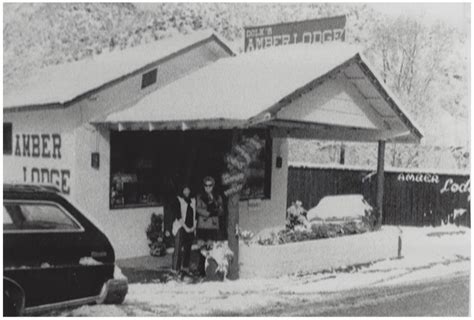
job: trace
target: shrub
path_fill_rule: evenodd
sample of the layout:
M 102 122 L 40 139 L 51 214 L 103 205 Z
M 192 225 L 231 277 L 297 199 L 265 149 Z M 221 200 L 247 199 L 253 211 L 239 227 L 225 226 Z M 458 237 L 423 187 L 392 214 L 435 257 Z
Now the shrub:
M 308 227 L 297 225 L 292 229 L 286 228 L 277 233 L 273 232 L 268 236 L 259 238 L 256 242 L 260 245 L 275 245 L 296 242 L 311 240 L 331 238 L 347 235 L 363 233 L 373 230 L 369 224 L 363 221 L 353 220 L 337 223 L 322 223 L 312 224 Z
M 146 234 L 148 239 L 150 251 L 150 255 L 155 256 L 164 256 L 166 253 L 166 247 L 164 242 L 163 223 L 163 215 L 159 215 L 152 213 L 151 217 L 151 221 L 149 225 L 146 230 Z
M 278 235 L 274 232 L 271 232 L 269 236 L 264 237 L 260 237 L 257 239 L 257 243 L 260 245 L 274 245 L 279 244 L 279 239 Z

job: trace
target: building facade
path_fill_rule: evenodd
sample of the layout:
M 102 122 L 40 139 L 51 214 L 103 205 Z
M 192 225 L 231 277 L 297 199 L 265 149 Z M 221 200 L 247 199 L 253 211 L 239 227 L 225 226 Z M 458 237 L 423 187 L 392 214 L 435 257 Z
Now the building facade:
M 264 146 L 255 160 L 249 167 L 247 182 L 240 195 L 238 227 L 256 232 L 266 228 L 285 225 L 288 170 L 288 138 L 344 140 L 374 142 L 384 145 L 384 141 L 418 142 L 422 135 L 357 51 L 340 43 L 319 47 L 304 45 L 271 49 L 234 56 L 233 52 L 214 34 L 197 34 L 165 40 L 151 45 L 119 52 L 46 70 L 16 92 L 4 96 L 4 182 L 53 184 L 83 211 L 99 223 L 114 245 L 117 257 L 124 258 L 149 254 L 145 231 L 152 213 L 163 213 L 167 198 L 176 192 L 176 185 L 184 181 L 192 184 L 194 190 L 198 192 L 203 176 L 214 175 L 221 190 L 220 177 L 225 168 L 224 156 L 229 152 L 238 131 L 240 137 L 258 137 Z
M 163 201 L 158 201 L 113 205 L 111 191 L 113 182 L 111 138 L 115 136 L 117 149 L 124 143 L 119 132 L 90 122 L 111 112 L 127 109 L 141 99 L 160 88 L 221 58 L 233 55 L 232 51 L 214 35 L 204 34 L 162 41 L 162 46 L 175 49 L 165 53 L 154 53 L 153 48 L 138 48 L 139 52 L 132 53 L 138 60 L 140 54 L 147 55 L 150 62 L 123 72 L 110 81 L 106 81 L 97 88 L 85 89 L 76 96 L 72 95 L 61 100 L 51 93 L 51 100 L 44 104 L 45 98 L 41 96 L 34 97 L 38 90 L 42 96 L 50 89 L 37 79 L 31 85 L 5 97 L 4 118 L 4 182 L 53 184 L 84 212 L 101 225 L 116 249 L 116 255 L 120 258 L 144 255 L 149 252 L 145 232 L 151 213 L 163 213 Z M 280 170 L 272 169 L 270 183 L 274 186 L 267 198 L 248 199 L 241 202 L 241 223 L 244 228 L 256 230 L 263 226 L 282 224 L 285 218 L 286 177 L 287 145 L 286 139 L 268 139 L 270 153 L 272 159 L 278 155 L 285 161 Z M 75 66 L 65 65 L 58 73 L 59 81 L 67 78 L 59 76 L 73 69 L 82 69 L 90 73 L 83 81 L 101 74 L 97 67 L 105 64 L 109 68 L 120 69 L 120 63 L 111 63 L 113 57 L 109 60 L 104 58 L 97 62 Z M 157 70 L 149 85 L 145 85 L 147 74 Z M 157 147 L 139 142 L 139 146 L 146 151 Z M 127 58 L 131 55 L 124 51 L 119 59 L 124 63 L 128 63 Z M 172 136 L 179 140 L 180 131 L 175 131 Z M 48 81 L 49 75 L 47 70 L 44 74 L 44 81 Z M 280 215 L 264 214 L 279 211 Z M 20 95 L 25 95 L 22 102 Z M 150 131 L 144 131 L 147 136 Z

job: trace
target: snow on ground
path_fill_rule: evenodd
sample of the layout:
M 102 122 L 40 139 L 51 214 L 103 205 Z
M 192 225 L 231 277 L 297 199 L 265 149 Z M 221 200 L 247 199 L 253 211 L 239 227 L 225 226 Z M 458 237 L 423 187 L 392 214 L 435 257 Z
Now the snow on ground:
M 85 316 L 98 315 L 114 317 L 123 317 L 128 315 L 122 310 L 120 306 L 110 305 L 98 305 L 96 306 L 82 306 L 67 313 L 67 316 Z M 64 317 L 64 314 L 60 315 Z
M 273 245 L 265 246 L 259 245 L 241 246 L 240 250 L 241 278 L 249 279 L 257 277 L 270 278 L 293 274 L 313 273 L 343 266 L 348 266 L 367 263 L 384 259 L 398 257 L 398 239 L 401 231 L 395 226 L 386 226 L 380 231 L 315 240 L 294 242 L 280 245 Z
M 331 299 L 345 290 L 367 287 L 393 285 L 452 275 L 456 273 L 468 273 L 470 269 L 470 229 L 464 227 L 445 226 L 437 228 L 427 227 L 422 228 L 410 227 L 401 227 L 403 243 L 402 258 L 381 261 L 365 266 L 350 268 L 340 271 L 329 271 L 324 273 L 282 277 L 275 279 L 244 279 L 236 281 L 214 282 L 204 282 L 196 284 L 189 284 L 173 281 L 165 283 L 131 284 L 124 304 L 120 306 L 85 306 L 72 310 L 66 311 L 61 315 L 93 315 L 97 316 L 128 315 L 140 316 L 159 315 L 188 315 L 251 314 L 252 310 L 305 301 L 322 301 Z

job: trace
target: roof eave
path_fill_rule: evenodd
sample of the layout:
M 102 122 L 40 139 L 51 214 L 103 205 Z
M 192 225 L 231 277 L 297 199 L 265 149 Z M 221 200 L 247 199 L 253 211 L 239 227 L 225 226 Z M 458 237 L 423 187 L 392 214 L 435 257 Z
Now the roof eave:
M 49 109 L 59 109 L 67 107 L 64 103 L 58 102 L 52 102 L 50 103 L 37 104 L 21 105 L 16 105 L 4 106 L 3 109 L 3 113 L 14 113 L 24 111 L 33 111 Z
M 216 118 L 211 118 L 207 119 L 178 120 L 162 121 L 140 121 L 100 120 L 89 122 L 96 126 L 104 126 L 114 131 L 149 131 L 168 130 L 172 131 L 176 130 L 180 131 L 195 130 L 213 130 L 236 129 L 244 129 L 249 127 L 247 120 L 238 119 Z
M 420 129 L 420 126 L 415 124 L 415 122 L 403 108 L 401 107 L 399 102 L 395 100 L 395 96 L 380 79 L 376 76 L 372 70 L 372 68 L 365 57 L 359 53 L 356 56 L 357 62 L 362 71 L 367 77 L 390 107 L 397 115 L 408 129 L 415 140 L 419 143 L 423 137 L 423 135 Z
M 236 56 L 236 54 L 230 47 L 226 42 L 217 35 L 215 33 L 211 33 L 213 34 L 209 37 L 212 38 L 231 56 Z

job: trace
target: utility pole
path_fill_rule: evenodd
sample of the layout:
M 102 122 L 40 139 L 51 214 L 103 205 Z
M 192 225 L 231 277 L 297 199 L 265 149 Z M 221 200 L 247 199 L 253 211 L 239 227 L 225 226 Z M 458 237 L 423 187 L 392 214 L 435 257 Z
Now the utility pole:
M 382 224 L 383 214 L 383 207 L 384 185 L 384 172 L 385 150 L 385 141 L 380 140 L 382 141 L 378 141 L 378 147 L 377 170 L 377 175 L 376 196 L 377 218 L 377 228 L 380 228 Z

